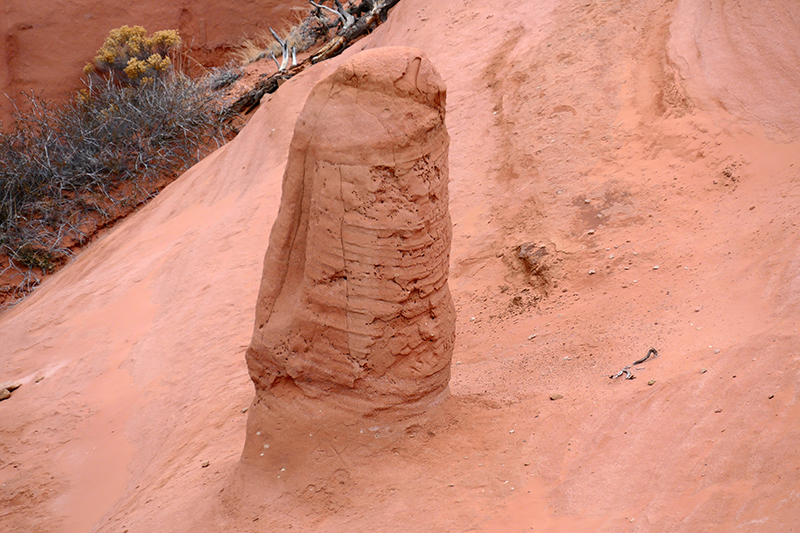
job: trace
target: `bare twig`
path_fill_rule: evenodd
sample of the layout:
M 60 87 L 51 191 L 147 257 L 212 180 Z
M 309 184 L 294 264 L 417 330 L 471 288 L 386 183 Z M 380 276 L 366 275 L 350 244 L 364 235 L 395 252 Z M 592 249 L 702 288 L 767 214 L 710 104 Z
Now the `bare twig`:
M 631 367 L 641 364 L 648 360 L 651 356 L 658 357 L 658 353 L 656 349 L 651 347 L 648 351 L 645 357 L 641 358 L 630 365 L 623 367 L 620 371 L 615 374 L 610 376 L 611 379 L 614 379 L 621 376 L 621 375 L 626 374 L 626 379 L 635 379 L 635 377 L 630 370 Z

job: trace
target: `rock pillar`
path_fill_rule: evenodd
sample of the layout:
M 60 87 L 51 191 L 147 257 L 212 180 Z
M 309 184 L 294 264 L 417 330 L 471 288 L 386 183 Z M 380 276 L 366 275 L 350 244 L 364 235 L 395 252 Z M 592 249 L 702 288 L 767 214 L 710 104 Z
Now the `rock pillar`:
M 250 416 L 287 407 L 313 414 L 324 411 L 361 417 L 384 413 L 418 413 L 447 392 L 454 341 L 455 313 L 447 282 L 452 227 L 448 209 L 448 136 L 445 126 L 445 85 L 423 52 L 408 48 L 380 48 L 359 53 L 314 87 L 296 124 L 283 181 L 282 203 L 271 233 L 256 310 L 254 333 L 245 357 L 257 392 Z

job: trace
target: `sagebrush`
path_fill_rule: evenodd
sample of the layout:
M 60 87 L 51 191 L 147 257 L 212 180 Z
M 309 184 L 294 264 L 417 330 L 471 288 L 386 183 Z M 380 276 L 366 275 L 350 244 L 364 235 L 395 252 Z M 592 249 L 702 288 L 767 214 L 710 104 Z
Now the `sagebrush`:
M 0 274 L 15 270 L 20 281 L 14 290 L 23 295 L 38 282 L 37 269 L 47 273 L 58 267 L 101 226 L 124 214 L 156 192 L 154 186 L 157 181 L 185 170 L 224 142 L 230 133 L 219 94 L 211 86 L 219 81 L 213 76 L 193 80 L 172 67 L 153 75 L 136 78 L 135 82 L 121 82 L 117 73 L 106 76 L 91 75 L 81 90 L 66 104 L 56 106 L 31 94 L 24 94 L 10 127 L 0 134 L 0 253 L 6 257 L 5 263 L 0 262 Z
M 179 33 L 175 30 L 167 30 L 159 31 L 148 37 L 143 26 L 124 26 L 111 31 L 92 62 L 83 67 L 86 74 L 97 74 L 133 85 L 145 84 L 166 73 L 172 68 L 171 54 L 179 47 L 181 40 Z

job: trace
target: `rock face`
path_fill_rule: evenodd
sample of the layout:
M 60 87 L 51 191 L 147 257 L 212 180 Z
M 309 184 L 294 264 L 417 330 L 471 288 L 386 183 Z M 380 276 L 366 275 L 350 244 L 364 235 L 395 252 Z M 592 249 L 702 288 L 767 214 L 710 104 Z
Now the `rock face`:
M 444 122 L 446 89 L 441 79 L 422 51 L 408 48 L 379 48 L 356 55 L 313 89 L 297 122 L 284 177 L 280 209 L 271 233 L 256 310 L 254 333 L 245 357 L 257 392 L 250 417 L 258 417 L 259 406 L 272 410 L 275 405 L 301 405 L 316 413 L 319 406 L 332 407 L 338 412 L 361 416 L 390 411 L 416 412 L 446 394 L 455 334 L 455 310 L 447 285 L 452 227 L 448 209 L 448 136 Z

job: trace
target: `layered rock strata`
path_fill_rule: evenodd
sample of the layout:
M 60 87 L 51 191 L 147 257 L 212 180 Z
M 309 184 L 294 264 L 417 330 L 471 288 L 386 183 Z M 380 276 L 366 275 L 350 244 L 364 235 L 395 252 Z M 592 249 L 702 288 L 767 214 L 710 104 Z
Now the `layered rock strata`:
M 390 412 L 418 412 L 447 391 L 454 340 L 455 310 L 447 285 L 452 226 L 448 209 L 448 136 L 445 126 L 445 85 L 423 52 L 408 48 L 379 48 L 356 55 L 313 89 L 295 126 L 284 178 L 280 209 L 271 233 L 256 310 L 254 333 L 245 358 L 257 393 L 252 409 L 274 409 L 276 405 L 301 405 L 316 413 L 318 407 L 359 416 Z

